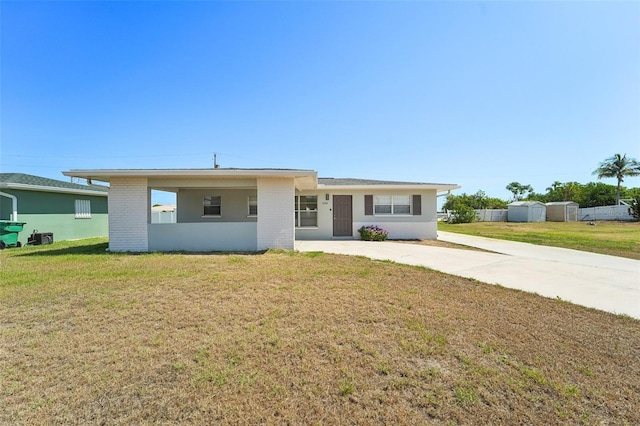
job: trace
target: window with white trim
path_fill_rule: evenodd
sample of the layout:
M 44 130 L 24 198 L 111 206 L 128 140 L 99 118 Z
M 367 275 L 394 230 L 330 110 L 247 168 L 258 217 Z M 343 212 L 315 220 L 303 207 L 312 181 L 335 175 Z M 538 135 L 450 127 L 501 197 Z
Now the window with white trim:
M 411 195 L 374 195 L 374 215 L 411 215 Z
M 221 216 L 221 196 L 203 196 L 203 216 L 210 216 L 217 217 Z
M 91 207 L 90 200 L 75 200 L 75 219 L 82 219 L 91 218 Z
M 251 216 L 257 216 L 258 212 L 258 207 L 257 196 L 249 196 L 248 199 L 248 215 Z
M 316 195 L 308 196 L 302 196 L 295 196 L 295 203 L 294 207 L 295 211 L 295 227 L 317 227 L 318 200 Z

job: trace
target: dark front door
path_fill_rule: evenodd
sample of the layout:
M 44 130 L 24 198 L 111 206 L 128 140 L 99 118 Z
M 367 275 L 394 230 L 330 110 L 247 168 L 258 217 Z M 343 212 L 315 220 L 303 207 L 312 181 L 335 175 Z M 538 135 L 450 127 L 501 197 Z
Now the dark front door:
M 352 195 L 333 195 L 333 236 L 353 236 L 352 211 Z

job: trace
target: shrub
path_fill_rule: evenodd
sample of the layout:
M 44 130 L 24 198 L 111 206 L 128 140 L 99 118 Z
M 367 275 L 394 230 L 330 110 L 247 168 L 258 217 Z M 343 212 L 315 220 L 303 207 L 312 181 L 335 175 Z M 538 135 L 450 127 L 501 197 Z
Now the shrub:
M 451 213 L 450 217 L 448 221 L 450 224 L 468 223 L 474 222 L 477 218 L 475 210 L 471 207 L 459 203 Z
M 369 241 L 383 241 L 387 239 L 388 235 L 388 231 L 385 230 L 375 225 L 370 225 L 366 226 L 362 226 L 358 231 L 360 235 L 362 240 Z
M 481 190 L 474 194 L 468 194 L 464 193 L 460 195 L 448 194 L 446 201 L 442 207 L 444 211 L 451 211 L 455 210 L 457 206 L 461 204 L 477 209 L 507 209 L 507 202 L 498 198 L 489 197 Z

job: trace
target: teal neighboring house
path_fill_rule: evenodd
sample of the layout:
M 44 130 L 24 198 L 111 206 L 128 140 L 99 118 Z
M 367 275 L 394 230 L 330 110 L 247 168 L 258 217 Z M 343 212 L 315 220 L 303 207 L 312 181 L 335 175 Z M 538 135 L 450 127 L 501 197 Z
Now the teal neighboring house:
M 76 184 L 22 173 L 0 173 L 0 220 L 9 220 L 25 222 L 24 229 L 19 235 L 18 240 L 24 245 L 33 231 L 53 233 L 54 241 L 79 239 L 104 236 L 108 236 L 108 188 L 101 186 Z

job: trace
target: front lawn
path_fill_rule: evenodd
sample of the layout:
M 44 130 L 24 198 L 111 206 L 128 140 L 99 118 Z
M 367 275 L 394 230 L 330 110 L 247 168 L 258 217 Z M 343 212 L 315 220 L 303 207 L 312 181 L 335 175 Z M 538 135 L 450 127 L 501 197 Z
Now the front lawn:
M 0 251 L 0 424 L 371 424 L 640 424 L 640 321 L 425 269 L 363 258 L 315 253 L 271 252 L 254 255 L 230 254 L 108 254 L 103 239 Z
M 443 222 L 438 223 L 438 230 L 486 237 L 510 240 L 572 249 L 592 252 L 635 259 L 640 259 L 640 222 L 597 221 L 595 225 L 591 225 L 586 222 L 552 222 L 530 223 L 498 222 L 478 222 L 463 224 L 450 224 Z

